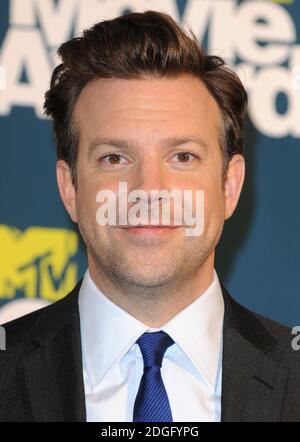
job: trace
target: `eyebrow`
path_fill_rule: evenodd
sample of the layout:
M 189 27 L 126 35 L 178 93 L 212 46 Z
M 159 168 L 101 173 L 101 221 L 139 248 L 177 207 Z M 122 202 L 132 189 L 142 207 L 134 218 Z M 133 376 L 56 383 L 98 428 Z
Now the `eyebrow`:
M 200 136 L 196 135 L 192 135 L 190 136 L 176 136 L 164 138 L 159 140 L 160 144 L 165 147 L 176 147 L 179 145 L 191 143 L 195 143 L 206 150 L 208 149 L 207 143 Z M 120 148 L 128 149 L 132 146 L 136 144 L 136 140 L 129 140 L 117 138 L 95 137 L 89 144 L 89 156 L 96 147 L 103 145 L 108 145 Z

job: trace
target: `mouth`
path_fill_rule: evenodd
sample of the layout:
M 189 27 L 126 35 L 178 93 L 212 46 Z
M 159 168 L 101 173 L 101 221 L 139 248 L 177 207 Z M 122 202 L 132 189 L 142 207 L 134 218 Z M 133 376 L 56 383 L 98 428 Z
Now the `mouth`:
M 126 231 L 126 232 L 141 235 L 143 234 L 150 235 L 165 234 L 174 231 L 183 226 L 173 226 L 159 225 L 155 226 L 151 225 L 143 225 L 139 226 L 123 226 L 118 228 L 120 228 Z

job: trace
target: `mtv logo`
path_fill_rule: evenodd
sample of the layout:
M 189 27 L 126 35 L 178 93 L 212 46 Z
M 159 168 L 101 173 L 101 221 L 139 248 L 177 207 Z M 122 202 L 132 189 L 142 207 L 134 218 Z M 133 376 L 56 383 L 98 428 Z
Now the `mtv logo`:
M 78 235 L 73 231 L 60 228 L 51 228 L 31 227 L 24 231 L 5 225 L 0 225 L 0 299 L 11 300 L 17 297 L 38 298 L 42 298 L 48 301 L 55 301 L 61 298 L 73 288 L 77 281 L 77 265 L 74 261 L 74 257 L 78 249 Z

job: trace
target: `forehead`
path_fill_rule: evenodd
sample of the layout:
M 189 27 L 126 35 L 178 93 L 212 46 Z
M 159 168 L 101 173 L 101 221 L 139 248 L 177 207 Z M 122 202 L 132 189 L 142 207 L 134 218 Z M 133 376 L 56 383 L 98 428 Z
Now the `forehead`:
M 135 135 L 141 139 L 173 135 L 198 134 L 208 142 L 218 141 L 218 125 L 220 117 L 218 106 L 204 84 L 197 78 L 187 75 L 183 75 L 175 79 L 171 78 L 123 79 L 98 79 L 89 83 L 82 91 L 75 106 L 73 116 L 80 129 L 80 137 L 89 140 L 96 136 L 122 136 Z

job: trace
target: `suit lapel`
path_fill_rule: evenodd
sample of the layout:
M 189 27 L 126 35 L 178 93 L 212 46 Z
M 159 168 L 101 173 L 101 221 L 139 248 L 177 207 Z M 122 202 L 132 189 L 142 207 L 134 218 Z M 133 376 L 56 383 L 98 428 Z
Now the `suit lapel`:
M 280 366 L 271 355 L 276 351 L 276 341 L 257 318 L 244 308 L 235 302 L 222 286 L 225 304 L 225 311 L 223 335 L 223 363 L 222 386 L 222 421 L 279 421 L 282 413 L 282 407 L 288 376 L 286 369 Z
M 82 361 L 79 314 L 78 309 L 78 296 L 81 280 L 73 291 L 62 300 L 54 304 L 43 312 L 35 323 L 31 331 L 32 341 L 32 349 L 27 354 L 26 359 L 22 360 L 20 368 L 25 382 L 25 395 L 29 400 L 30 414 L 33 421 L 86 421 L 86 416 L 83 377 L 82 370 Z

